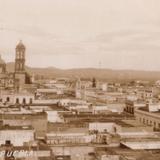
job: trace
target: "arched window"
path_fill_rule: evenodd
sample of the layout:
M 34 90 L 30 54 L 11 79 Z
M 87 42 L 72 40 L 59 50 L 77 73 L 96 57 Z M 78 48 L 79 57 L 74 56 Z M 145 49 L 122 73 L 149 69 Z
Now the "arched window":
M 10 100 L 9 96 L 8 98 L 7 96 L 6 101 L 9 102 Z
M 19 62 L 18 66 L 18 70 L 20 70 L 21 64 Z
M 143 122 L 145 125 L 145 118 L 143 118 Z
M 149 125 L 148 120 L 147 120 L 146 124 Z
M 30 104 L 34 103 L 33 102 L 31 97 L 30 100 Z
M 22 63 L 20 63 L 19 66 L 19 70 L 22 70 Z
M 9 82 L 9 84 L 13 84 L 13 80 L 10 79 Z
M 26 100 L 27 99 L 23 98 L 23 104 L 26 104 Z
M 19 59 L 19 52 L 17 52 L 16 55 L 17 57 L 15 58 Z
M 16 104 L 19 104 L 19 98 L 16 98 Z
M 16 69 L 19 70 L 19 63 L 16 64 Z
M 11 143 L 11 141 L 10 140 L 6 140 L 5 143 L 6 145 L 10 145 Z

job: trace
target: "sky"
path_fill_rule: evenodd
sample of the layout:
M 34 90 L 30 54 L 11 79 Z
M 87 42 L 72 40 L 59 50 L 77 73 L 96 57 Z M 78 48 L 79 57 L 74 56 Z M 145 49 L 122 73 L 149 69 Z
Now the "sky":
M 35 67 L 51 67 L 51 66 L 64 69 L 73 68 L 82 68 L 86 67 L 119 69 L 148 70 L 160 70 L 160 0 L 0 0 L 0 54 L 6 62 L 14 61 L 15 57 L 15 47 L 20 40 L 22 40 L 26 47 L 26 64 Z

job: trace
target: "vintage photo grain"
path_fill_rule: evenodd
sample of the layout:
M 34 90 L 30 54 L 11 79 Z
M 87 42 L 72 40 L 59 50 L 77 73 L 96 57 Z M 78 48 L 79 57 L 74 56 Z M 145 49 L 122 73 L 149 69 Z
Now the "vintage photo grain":
M 0 160 L 160 160 L 160 0 L 0 0 Z

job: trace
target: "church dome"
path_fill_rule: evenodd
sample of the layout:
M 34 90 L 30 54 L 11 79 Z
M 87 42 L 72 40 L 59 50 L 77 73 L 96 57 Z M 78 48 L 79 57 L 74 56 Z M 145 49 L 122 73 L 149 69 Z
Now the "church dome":
M 0 56 L 0 65 L 5 64 L 5 61 L 1 58 L 1 54 Z
M 23 43 L 21 42 L 23 41 L 21 41 L 17 44 L 16 49 L 25 49 L 25 47 Z

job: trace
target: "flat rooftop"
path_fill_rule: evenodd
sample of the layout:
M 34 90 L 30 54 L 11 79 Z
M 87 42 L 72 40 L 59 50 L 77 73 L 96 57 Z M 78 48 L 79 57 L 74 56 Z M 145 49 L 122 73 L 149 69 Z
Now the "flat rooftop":
M 142 159 L 149 160 L 159 160 L 160 158 L 160 150 L 156 149 L 158 150 L 133 150 L 129 148 L 127 148 L 124 146 L 119 146 L 121 147 L 116 147 L 112 148 L 114 147 L 106 148 L 107 147 L 96 148 L 95 150 L 98 155 L 119 155 L 125 159 L 125 158 L 130 159 L 142 160 Z
M 34 130 L 32 126 L 16 126 L 2 125 L 4 126 L 0 126 L 0 130 Z
M 143 150 L 156 149 L 160 149 L 160 140 L 153 139 L 149 140 L 145 140 L 141 139 L 142 140 L 137 141 L 139 140 L 135 141 L 131 141 L 123 142 L 120 143 L 127 147 L 134 150 L 134 149 Z
M 149 112 L 148 108 L 146 107 L 142 107 L 138 109 L 142 111 L 143 111 L 154 114 L 159 115 L 160 115 L 160 109 L 159 111 Z
M 28 151 L 50 151 L 51 150 L 50 147 L 49 147 L 46 145 L 40 145 L 38 146 L 29 146 L 31 147 L 25 146 L 13 146 L 12 148 L 13 152 L 14 150 L 17 151 L 23 151 L 21 150 Z M 3 147 L 5 147 L 5 145 L 1 145 L 3 146 L 0 146 L 0 150 L 3 150 Z
M 133 127 L 145 127 L 147 126 L 143 124 L 136 120 L 122 120 L 123 123 L 124 121 L 124 123 L 132 126 Z
M 87 128 L 66 128 L 66 129 L 58 131 L 52 131 L 47 134 L 53 133 L 58 134 L 69 134 L 82 133 L 88 133 L 89 131 L 89 129 Z

